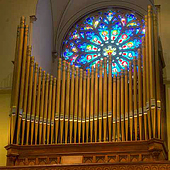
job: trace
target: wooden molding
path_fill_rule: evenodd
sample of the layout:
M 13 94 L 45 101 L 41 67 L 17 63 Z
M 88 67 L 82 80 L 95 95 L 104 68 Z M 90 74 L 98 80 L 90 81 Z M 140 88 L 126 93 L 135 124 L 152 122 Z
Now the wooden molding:
M 83 156 L 82 164 L 87 163 L 116 163 L 120 162 L 124 163 L 131 162 L 145 162 L 160 161 L 167 160 L 167 150 L 162 140 L 152 139 L 153 140 L 143 141 L 121 142 L 92 143 L 76 144 L 68 144 L 46 145 L 9 145 L 5 147 L 7 151 L 7 165 L 10 166 L 34 165 L 48 164 L 62 164 L 61 160 L 64 155 L 64 157 L 77 156 Z

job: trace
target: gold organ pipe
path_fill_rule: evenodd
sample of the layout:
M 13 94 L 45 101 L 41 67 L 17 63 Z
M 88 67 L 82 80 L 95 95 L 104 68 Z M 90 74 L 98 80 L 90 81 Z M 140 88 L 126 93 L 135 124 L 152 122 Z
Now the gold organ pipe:
M 157 70 L 156 73 L 156 91 L 157 107 L 157 121 L 158 135 L 159 140 L 161 137 L 161 91 L 160 86 L 161 88 L 160 79 L 160 69 L 159 62 L 158 47 L 158 26 L 157 15 L 155 14 L 153 15 L 154 19 L 154 42 L 155 52 L 154 50 L 155 54 L 155 70 Z
M 56 78 L 53 79 L 53 83 L 52 98 L 52 109 L 51 124 L 51 136 L 50 134 L 51 138 L 51 145 L 53 143 L 54 135 L 54 123 L 55 109 L 56 94 Z
M 103 102 L 102 104 L 103 99 L 101 98 L 103 97 L 102 94 L 103 96 L 102 90 L 103 86 L 102 88 L 102 78 L 103 80 L 102 75 L 103 69 L 102 64 L 102 60 L 100 61 L 99 72 L 99 113 L 98 117 L 99 121 L 99 129 L 98 127 L 99 131 L 99 142 L 103 141 L 102 140 L 102 112 L 103 106 L 102 108 Z
M 142 50 L 138 49 L 138 108 L 139 112 L 138 110 L 139 114 L 139 136 L 141 141 L 143 138 L 143 124 L 142 119 L 143 121 L 142 105 L 142 72 L 141 68 L 142 70 L 141 63 L 141 51 Z
M 70 143 L 72 143 L 73 129 L 73 118 L 74 114 L 73 116 L 74 106 L 74 82 L 75 70 L 75 66 L 74 65 L 70 66 L 72 67 L 72 72 L 71 83 L 71 87 L 70 102 L 70 116 L 69 120 L 70 128 L 70 135 L 69 133 L 70 137 Z
M 42 141 L 44 145 L 46 142 L 46 135 L 47 121 L 47 113 L 48 107 L 47 108 L 48 104 L 49 89 L 49 74 L 47 74 L 46 77 L 45 92 L 45 97 L 44 101 L 45 99 L 44 104 L 44 112 L 43 119 L 44 117 L 43 124 L 43 141 Z
M 11 108 L 12 109 L 10 114 L 9 117 L 9 127 L 8 140 L 8 144 L 13 143 L 11 140 L 12 134 L 13 134 L 12 129 L 13 131 L 12 125 L 13 127 L 12 122 L 12 113 L 15 109 L 15 107 L 13 107 L 13 100 L 14 96 L 13 92 L 14 94 L 15 84 L 16 73 L 17 65 L 18 50 L 19 42 L 20 26 L 18 26 L 17 29 L 16 45 L 15 52 L 14 65 L 13 74 L 12 85 L 11 100 L 11 104 L 10 102 Z
M 35 118 L 35 114 L 36 104 L 35 106 L 36 102 L 36 97 L 37 83 L 37 79 L 38 65 L 39 64 L 35 63 L 34 76 L 33 92 L 32 97 L 32 109 L 31 113 L 32 111 L 31 118 L 31 145 L 33 144 L 33 140 L 34 128 Z
M 98 101 L 99 103 L 98 98 L 98 64 L 96 64 L 95 67 L 95 94 L 94 99 L 95 97 L 94 104 L 94 125 L 95 139 L 94 141 L 97 142 L 97 134 L 98 128 L 97 127 L 98 113 Z
M 68 126 L 69 116 L 69 112 L 70 98 L 70 63 L 67 63 L 67 75 L 66 90 L 66 99 L 65 114 L 65 143 L 67 143 L 68 139 Z
M 121 129 L 120 125 L 121 117 L 120 102 L 120 96 L 121 98 L 120 93 L 121 92 L 120 85 L 121 85 L 120 82 L 120 77 L 118 72 L 117 75 L 117 140 L 120 141 L 121 141 L 121 134 L 120 127 Z
M 30 66 L 30 70 L 29 85 L 29 89 L 28 98 L 28 102 L 27 117 L 27 122 L 26 120 L 27 124 L 26 137 L 26 145 L 28 145 L 29 140 L 30 126 L 31 109 L 32 97 L 33 82 L 33 78 L 34 64 L 34 57 L 31 57 Z
M 92 66 L 91 69 L 91 81 L 90 96 L 90 139 L 92 143 L 93 139 L 93 128 L 94 116 L 93 118 L 94 111 L 93 113 L 94 107 L 94 66 Z
M 134 84 L 133 83 L 134 87 L 133 85 L 134 89 L 134 121 L 135 135 L 135 140 L 139 139 L 138 138 L 138 130 L 137 132 L 138 124 L 138 117 L 137 102 L 137 68 L 136 63 L 136 59 L 134 56 L 133 62 L 133 66 L 134 72 L 133 76 L 134 76 L 133 80 Z
M 104 61 L 104 74 L 103 89 L 103 129 L 104 127 L 103 132 L 104 130 L 103 139 L 105 143 L 107 139 L 107 60 L 105 56 Z
M 126 136 L 125 134 L 126 140 L 127 142 L 128 140 L 129 127 L 128 122 L 129 124 L 129 119 L 128 104 L 128 70 L 126 65 L 125 70 L 125 132 Z
M 52 114 L 51 116 L 52 112 L 51 114 L 52 109 L 51 111 L 52 107 L 52 92 L 53 80 L 53 76 L 51 75 L 50 77 L 49 90 L 48 105 L 48 112 L 47 127 L 47 144 L 51 143 L 50 142 L 50 132 L 51 118 Z
M 149 73 L 150 77 L 150 91 L 151 113 L 152 126 L 153 132 L 153 138 L 155 138 L 156 134 L 156 114 L 155 97 L 155 81 L 154 64 L 154 53 L 153 49 L 154 45 L 153 40 L 153 12 L 152 7 L 150 4 L 148 7 L 148 33 L 149 49 L 149 63 L 150 75 Z
M 132 79 L 132 64 L 130 61 L 129 68 L 129 115 L 130 123 L 129 121 L 130 125 L 130 139 L 132 142 L 133 138 L 133 118 L 134 120 L 133 115 L 133 94 Z
M 81 121 L 82 115 L 82 90 L 83 86 L 82 88 L 83 82 L 83 78 L 82 80 L 83 75 L 83 71 L 84 70 L 80 69 L 80 73 L 79 84 L 79 97 L 78 102 L 79 100 L 78 105 L 78 143 L 80 143 L 81 137 L 81 132 L 82 126 L 81 128 L 81 123 L 82 119 Z
M 117 130 L 116 125 L 117 117 L 117 113 L 116 115 L 117 111 L 117 105 L 116 100 L 117 102 L 117 97 L 116 93 L 117 91 L 116 78 L 116 74 L 114 74 L 113 81 L 113 141 L 116 141 L 116 136 L 117 132 L 116 134 Z
M 76 67 L 76 71 L 75 86 L 75 94 L 74 99 L 75 97 L 74 102 L 74 143 L 78 142 L 77 141 L 77 127 L 78 123 L 77 125 L 78 111 L 78 88 L 81 88 L 77 85 L 80 85 L 78 84 L 79 76 L 78 78 L 79 71 L 78 67 Z
M 121 129 L 122 141 L 125 141 L 125 119 L 124 121 L 125 113 L 125 92 L 124 77 L 124 72 L 125 71 L 121 70 Z
M 89 110 L 89 106 L 90 102 L 89 104 L 90 97 L 89 99 L 90 95 L 90 69 L 87 69 L 87 81 L 86 96 L 86 142 L 88 142 L 89 138 L 89 121 L 90 115 Z
M 146 109 L 148 117 L 148 123 L 149 135 L 149 139 L 151 139 L 151 120 L 150 105 L 150 86 L 149 77 L 150 73 L 149 68 L 149 52 L 148 45 L 149 47 L 148 36 L 148 17 L 146 14 L 145 19 L 145 41 L 146 47 L 145 45 L 146 49 L 146 84 L 147 96 Z
M 55 111 L 56 109 L 55 118 L 55 144 L 58 143 L 58 133 L 59 129 L 58 131 L 59 127 L 59 119 L 60 105 L 60 101 L 61 87 L 61 58 L 59 58 L 58 63 L 57 79 L 57 90 L 56 103 L 56 107 Z
M 66 61 L 63 61 L 63 66 L 62 79 L 62 83 L 61 98 L 61 105 L 60 120 L 60 143 L 64 142 L 63 141 L 63 136 L 64 122 L 65 107 L 65 78 L 66 74 L 65 76 L 66 72 Z
M 38 125 L 40 114 L 40 103 L 41 89 L 41 83 L 42 69 L 40 66 L 39 68 L 38 83 L 38 90 L 36 104 L 36 108 L 35 123 L 35 144 L 37 144 L 38 130 Z
M 16 121 L 18 106 L 18 100 L 19 102 L 18 98 L 19 96 L 20 82 L 21 68 L 22 56 L 23 52 L 24 32 L 25 18 L 23 17 L 21 17 L 20 24 L 20 33 L 19 37 L 18 52 L 16 71 L 15 73 L 16 73 L 14 80 L 15 80 L 14 84 L 15 84 L 14 86 L 12 104 L 11 102 L 12 107 L 12 111 L 11 126 L 11 141 L 12 145 L 14 141 L 15 129 Z
M 19 40 L 20 36 L 19 38 L 20 32 L 20 27 L 18 24 L 17 31 L 16 43 L 15 52 L 14 64 L 13 75 L 12 86 L 11 101 L 11 106 L 12 108 L 14 94 L 12 93 L 14 93 L 15 85 L 16 72 L 17 66 L 18 52 Z
M 148 140 L 148 133 L 147 118 L 146 103 L 147 96 L 146 91 L 146 54 L 145 43 L 145 39 L 143 36 L 142 41 L 142 48 L 143 64 L 143 106 L 144 122 L 144 128 L 145 136 L 145 140 Z
M 108 138 L 110 142 L 112 139 L 112 57 L 110 54 L 109 59 L 109 68 L 108 83 L 108 124 L 109 138 Z
M 85 114 L 86 100 L 86 71 L 84 71 L 83 82 L 83 94 L 82 109 L 82 143 L 84 143 L 85 139 Z
M 31 48 L 32 47 L 28 46 L 27 51 L 27 55 L 26 70 L 26 74 L 25 79 L 26 77 L 25 82 L 24 95 L 23 108 L 22 123 L 22 138 L 21 143 L 23 146 L 24 142 L 24 138 L 25 134 L 24 136 L 25 130 L 26 114 L 27 109 L 28 93 L 28 86 L 30 70 L 30 64 L 31 52 Z
M 25 26 L 24 39 L 23 55 L 22 60 L 22 65 L 20 85 L 21 85 L 20 87 L 19 102 L 19 115 L 18 119 L 17 132 L 17 139 L 16 143 L 18 144 L 20 143 L 19 138 L 20 140 L 20 130 L 22 118 L 23 110 L 23 99 L 24 95 L 25 79 L 25 74 L 26 68 L 25 70 L 26 63 L 27 51 L 27 47 L 28 31 L 28 25 Z
M 42 127 L 43 119 L 44 105 L 44 101 L 45 87 L 45 78 L 46 74 L 44 70 L 43 72 L 42 77 L 42 86 L 41 93 L 40 108 L 40 112 L 39 127 L 39 144 L 43 143 L 42 142 Z

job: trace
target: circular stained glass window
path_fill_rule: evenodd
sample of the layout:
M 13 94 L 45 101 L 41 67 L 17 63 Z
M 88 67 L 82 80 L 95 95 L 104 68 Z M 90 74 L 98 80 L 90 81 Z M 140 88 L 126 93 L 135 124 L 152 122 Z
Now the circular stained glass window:
M 105 57 L 112 56 L 112 66 L 113 72 L 118 72 L 122 69 L 129 65 L 129 61 L 138 56 L 137 50 L 140 46 L 142 42 L 141 40 L 145 33 L 144 22 L 143 18 L 134 12 L 128 10 L 122 9 L 118 9 L 112 8 L 114 9 L 107 9 L 95 12 L 83 18 L 74 25 L 68 33 L 63 43 L 62 51 L 62 55 L 64 58 L 66 60 L 78 67 L 89 68 L 97 63 Z

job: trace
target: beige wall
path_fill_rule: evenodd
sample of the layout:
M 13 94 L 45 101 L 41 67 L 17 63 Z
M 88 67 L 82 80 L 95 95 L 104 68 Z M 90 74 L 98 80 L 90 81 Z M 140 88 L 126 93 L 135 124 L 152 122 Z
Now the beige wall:
M 2 166 L 6 165 L 6 151 L 4 147 L 8 144 L 8 124 L 9 118 L 10 104 L 11 94 L 10 90 L 0 90 L 0 166 Z
M 165 74 L 164 77 L 168 80 L 170 80 L 170 54 L 169 49 L 170 33 L 169 29 L 170 27 L 170 1 L 168 0 L 155 0 L 155 5 L 160 5 L 160 31 L 159 29 L 162 44 L 163 48 L 163 54 L 165 61 L 166 66 L 165 70 Z
M 27 25 L 29 22 L 29 16 L 35 14 L 37 0 L 0 0 L 0 82 L 4 79 L 5 79 L 12 73 L 13 69 L 13 65 L 10 61 L 14 60 L 14 53 L 15 49 L 16 35 L 17 25 L 18 25 L 20 21 L 20 17 L 23 16 L 27 17 Z

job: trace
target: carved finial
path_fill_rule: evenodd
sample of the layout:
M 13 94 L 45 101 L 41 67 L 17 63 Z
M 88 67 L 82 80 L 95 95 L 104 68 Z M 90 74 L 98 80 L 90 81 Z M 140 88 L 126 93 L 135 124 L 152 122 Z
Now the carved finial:
M 146 16 L 145 14 L 145 26 L 147 26 L 148 18 L 147 14 Z
M 34 56 L 32 56 L 30 62 L 30 66 L 33 67 L 34 65 Z
M 54 84 L 55 87 L 56 84 L 56 79 L 57 81 L 56 76 L 53 80 Z
M 42 75 L 42 69 L 43 68 L 39 67 L 39 77 L 43 76 Z
M 62 60 L 63 59 L 59 58 L 58 63 L 58 69 L 61 69 L 61 64 Z
M 35 63 L 35 73 L 39 72 L 38 71 L 38 63 Z
M 50 79 L 50 84 L 52 84 L 53 80 L 53 76 L 51 74 Z
M 76 74 L 77 76 L 79 72 L 79 68 L 77 66 L 76 68 Z
M 30 57 L 31 57 L 31 50 L 32 50 L 31 46 L 27 46 L 27 56 Z
M 30 23 L 32 23 L 37 20 L 36 16 L 35 15 L 31 15 L 30 18 Z
M 25 36 L 28 36 L 28 29 L 29 29 L 28 25 L 25 25 Z
M 43 77 L 42 75 L 43 79 L 45 79 L 46 72 L 44 70 L 43 72 Z
M 63 71 L 67 70 L 66 69 L 66 61 L 64 59 L 63 64 Z
M 25 17 L 23 15 L 20 20 L 20 28 L 23 28 L 25 23 Z
M 148 17 L 151 17 L 152 13 L 152 6 L 150 4 L 148 7 Z
M 47 73 L 46 78 L 47 81 L 49 81 L 49 76 L 50 78 L 49 73 Z

